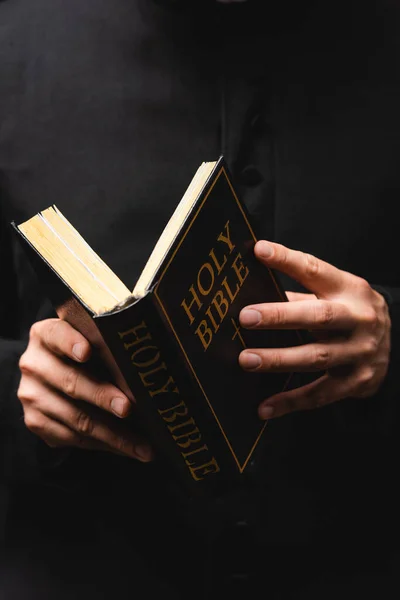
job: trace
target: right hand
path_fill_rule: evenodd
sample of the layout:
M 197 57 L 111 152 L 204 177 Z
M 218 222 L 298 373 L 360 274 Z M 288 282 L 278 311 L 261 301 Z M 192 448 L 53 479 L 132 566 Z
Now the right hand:
M 29 343 L 19 362 L 21 377 L 17 394 L 24 411 L 24 420 L 28 429 L 38 436 L 51 447 L 76 447 L 94 450 L 108 451 L 147 462 L 153 458 L 150 445 L 133 434 L 122 420 L 131 413 L 132 405 L 129 399 L 116 387 L 110 383 L 97 381 L 85 371 L 83 363 L 87 362 L 91 355 L 91 347 L 87 339 L 66 322 L 59 319 L 47 319 L 36 323 L 31 327 Z

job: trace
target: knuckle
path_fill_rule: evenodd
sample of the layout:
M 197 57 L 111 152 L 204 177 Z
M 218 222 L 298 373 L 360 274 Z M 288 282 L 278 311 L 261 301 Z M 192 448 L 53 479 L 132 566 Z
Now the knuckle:
M 126 449 L 127 445 L 127 441 L 124 437 L 120 436 L 122 437 L 116 437 L 114 444 L 116 450 L 122 453 L 124 453 Z
M 44 427 L 44 418 L 38 412 L 32 411 L 26 411 L 24 415 L 24 423 L 28 430 L 37 435 L 43 433 Z
M 361 320 L 364 324 L 370 326 L 368 327 L 374 328 L 378 323 L 378 317 L 376 311 L 372 308 L 367 308 L 362 312 L 361 316 Z
M 100 408 L 109 408 L 109 403 L 107 403 L 107 387 L 103 385 L 97 385 L 95 391 L 94 390 L 93 400 L 94 404 Z
M 60 319 L 49 319 L 47 320 L 42 334 L 44 339 L 45 343 L 50 346 L 54 340 L 59 335 L 61 323 Z
M 93 433 L 94 425 L 92 420 L 89 415 L 82 411 L 78 413 L 76 420 L 76 431 L 85 436 L 89 436 Z
M 281 369 L 282 365 L 282 358 L 280 353 L 278 352 L 273 352 L 272 354 L 271 352 L 269 363 L 270 361 L 270 366 L 273 371 L 278 371 Z
M 377 314 L 377 324 L 380 329 L 390 331 L 391 329 L 391 320 L 389 312 L 387 309 L 386 309 L 379 311 Z
M 32 374 L 34 371 L 34 363 L 31 359 L 31 354 L 27 351 L 25 351 L 21 356 L 18 363 L 19 369 L 23 374 Z
M 42 329 L 43 327 L 43 322 L 41 321 L 37 321 L 39 322 L 35 322 L 30 328 L 29 334 L 29 338 L 32 340 L 35 339 L 40 338 Z
M 287 250 L 284 246 L 280 244 L 276 244 L 275 251 L 278 262 L 282 265 L 283 265 L 287 264 L 289 259 Z
M 371 367 L 365 367 L 358 371 L 354 378 L 352 386 L 352 396 L 358 398 L 365 398 L 371 396 L 374 392 L 377 387 L 376 382 L 376 377 L 375 370 Z
M 305 271 L 306 277 L 311 278 L 313 278 L 317 276 L 319 271 L 319 262 L 317 258 L 313 255 L 308 253 L 304 253 L 305 265 Z
M 34 400 L 34 394 L 32 389 L 31 386 L 27 385 L 23 378 L 22 377 L 17 390 L 17 396 L 19 400 L 22 404 L 28 403 Z
M 317 348 L 314 353 L 312 362 L 315 369 L 320 370 L 324 370 L 328 368 L 330 364 L 330 351 L 326 348 Z
M 386 300 L 383 296 L 383 295 L 378 292 L 374 290 L 374 302 L 376 305 L 378 310 L 383 313 L 385 314 L 389 312 L 388 309 L 389 308 Z
M 378 349 L 378 340 L 374 337 L 370 336 L 368 339 L 364 341 L 363 346 L 363 355 L 367 356 L 371 356 L 375 355 Z
M 329 302 L 325 302 L 321 301 L 321 302 L 317 303 L 315 309 L 315 319 L 316 323 L 322 326 L 327 326 L 333 323 L 334 317 L 334 311 L 332 306 Z
M 268 321 L 271 326 L 276 326 L 283 325 L 285 322 L 284 312 L 280 306 L 276 306 L 270 313 L 268 316 Z
M 132 445 L 127 437 L 123 436 L 118 436 L 115 441 L 115 449 L 119 452 L 123 453 L 124 454 L 130 454 L 132 450 Z
M 76 397 L 77 393 L 78 382 L 80 374 L 76 369 L 72 368 L 67 368 L 65 370 L 62 382 L 62 390 L 67 396 L 72 397 Z
M 357 375 L 356 381 L 357 383 L 357 387 L 360 389 L 365 390 L 365 388 L 369 388 L 370 384 L 374 381 L 375 371 L 372 367 L 364 367 Z
M 384 320 L 384 327 L 389 335 L 389 337 L 392 329 L 392 324 L 391 319 L 388 313 L 387 313 Z
M 356 284 L 360 293 L 363 294 L 370 294 L 372 289 L 370 285 L 367 280 L 362 277 L 356 276 Z

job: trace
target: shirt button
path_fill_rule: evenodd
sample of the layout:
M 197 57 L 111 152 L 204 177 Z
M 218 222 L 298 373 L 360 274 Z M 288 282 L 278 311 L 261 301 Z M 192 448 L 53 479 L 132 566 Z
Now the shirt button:
M 263 179 L 262 175 L 256 167 L 252 165 L 248 165 L 242 169 L 239 175 L 239 182 L 243 185 L 250 187 L 255 187 L 262 183 Z

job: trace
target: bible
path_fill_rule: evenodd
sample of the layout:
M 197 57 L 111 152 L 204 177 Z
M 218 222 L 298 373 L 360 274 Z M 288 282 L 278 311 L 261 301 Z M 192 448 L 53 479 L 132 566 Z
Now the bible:
M 253 253 L 256 237 L 250 216 L 238 194 L 224 157 L 220 156 L 216 161 L 202 162 L 161 234 L 132 291 L 128 289 L 54 204 L 22 223 L 12 223 L 30 257 L 32 264 L 58 315 L 85 335 L 116 383 L 134 403 L 136 416 L 152 442 L 158 457 L 190 494 L 219 494 L 244 481 L 255 450 L 268 429 L 268 422 L 261 421 L 257 413 L 258 404 L 268 396 L 289 388 L 292 375 L 287 373 L 270 374 L 246 372 L 239 366 L 238 357 L 243 348 L 292 346 L 301 343 L 299 331 L 277 330 L 256 331 L 241 329 L 238 317 L 240 310 L 249 303 L 288 301 L 277 274 L 257 261 Z

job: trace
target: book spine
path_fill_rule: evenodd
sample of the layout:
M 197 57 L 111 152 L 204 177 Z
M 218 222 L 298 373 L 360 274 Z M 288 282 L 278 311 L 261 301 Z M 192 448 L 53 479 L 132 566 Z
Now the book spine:
M 188 369 L 171 333 L 159 314 L 151 292 L 123 310 L 94 319 L 124 378 L 134 397 L 142 425 L 159 455 L 157 459 L 165 461 L 175 473 L 177 480 L 192 495 L 220 496 L 241 483 L 241 477 L 213 419 L 208 415 L 196 383 Z

